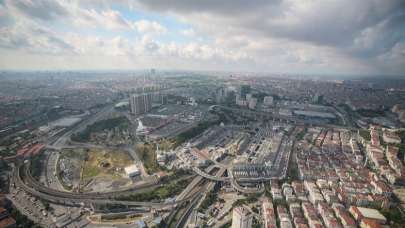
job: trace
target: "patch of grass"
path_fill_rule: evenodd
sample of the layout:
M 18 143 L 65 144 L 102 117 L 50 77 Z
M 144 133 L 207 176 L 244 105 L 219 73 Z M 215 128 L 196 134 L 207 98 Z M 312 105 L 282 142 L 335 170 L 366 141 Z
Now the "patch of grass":
M 89 178 L 95 177 L 95 176 L 99 175 L 100 171 L 98 167 L 90 166 L 85 166 L 83 172 L 83 177 L 84 179 Z
M 87 155 L 84 162 L 83 167 L 82 177 L 84 180 L 89 178 L 93 178 L 101 175 L 105 175 L 110 177 L 114 179 L 122 177 L 120 169 L 132 164 L 132 160 L 128 153 L 121 151 L 102 151 L 94 149 L 87 152 Z M 107 165 L 103 167 L 103 164 Z
M 175 181 L 163 186 L 156 188 L 150 192 L 146 192 L 128 196 L 117 197 L 116 199 L 118 200 L 139 201 L 163 200 L 170 197 L 173 197 L 178 194 L 185 189 L 185 187 L 189 184 L 190 180 L 181 180 L 179 181 Z
M 360 136 L 364 138 L 365 140 L 370 141 L 371 139 L 370 131 L 369 130 L 361 129 L 359 131 Z

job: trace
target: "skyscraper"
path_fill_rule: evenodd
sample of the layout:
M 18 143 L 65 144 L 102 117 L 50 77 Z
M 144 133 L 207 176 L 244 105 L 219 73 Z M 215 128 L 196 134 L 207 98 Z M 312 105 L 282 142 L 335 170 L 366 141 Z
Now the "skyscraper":
M 144 101 L 144 111 L 146 112 L 150 111 L 151 107 L 152 109 L 152 104 L 153 94 L 151 93 L 145 93 L 147 94 L 142 94 Z
M 251 212 L 246 208 L 242 206 L 243 207 L 237 207 L 233 209 L 232 226 L 232 228 L 248 228 L 252 227 L 252 222 L 253 216 Z
M 245 100 L 246 98 L 246 96 L 249 92 L 250 94 L 251 87 L 250 89 L 250 85 L 241 85 L 240 89 L 240 93 L 239 94 L 241 99 Z
M 130 103 L 131 113 L 135 115 L 140 115 L 145 113 L 151 110 L 152 106 L 152 99 L 153 95 L 150 93 L 144 93 L 142 94 L 135 94 L 130 97 Z
M 144 99 L 142 94 L 135 94 L 130 97 L 130 103 L 131 113 L 135 115 L 139 115 L 145 113 L 145 106 Z
M 225 88 L 221 87 L 217 89 L 216 92 L 216 102 L 219 103 L 223 103 L 225 101 L 226 97 Z

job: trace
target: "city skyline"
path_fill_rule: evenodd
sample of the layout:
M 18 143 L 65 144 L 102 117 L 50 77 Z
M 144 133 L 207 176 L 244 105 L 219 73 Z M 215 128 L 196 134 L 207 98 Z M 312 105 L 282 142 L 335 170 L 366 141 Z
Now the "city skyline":
M 242 1 L 169 1 L 85 1 L 51 1 L 47 0 L 35 1 L 24 0 L 12 1 L 0 1 L 0 70 L 132 70 L 154 68 L 158 69 L 189 70 L 235 71 L 302 74 L 403 75 L 405 60 L 404 56 L 405 44 L 403 24 L 405 20 L 405 7 L 403 1 L 306 1 L 252 1 L 248 4 Z

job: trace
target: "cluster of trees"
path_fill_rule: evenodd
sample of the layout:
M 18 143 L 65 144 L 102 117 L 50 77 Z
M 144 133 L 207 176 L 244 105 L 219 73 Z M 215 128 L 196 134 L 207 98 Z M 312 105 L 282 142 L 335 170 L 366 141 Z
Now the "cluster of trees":
M 183 190 L 184 190 L 189 183 L 189 181 L 187 180 L 182 180 L 178 181 L 172 182 L 160 187 L 156 188 L 151 191 L 137 194 L 128 196 L 117 197 L 116 199 L 118 200 L 139 201 L 163 200 L 174 196 L 178 194 Z
M 304 129 L 304 130 L 298 133 L 296 138 L 298 141 L 303 139 L 305 135 L 307 132 L 307 128 Z
M 376 117 L 385 116 L 385 111 L 383 110 L 372 110 L 364 109 L 360 109 L 356 111 L 358 112 L 356 113 L 358 113 L 362 116 L 372 118 L 372 117 Z
M 207 210 L 209 206 L 216 202 L 218 200 L 222 200 L 224 203 L 224 200 L 222 199 L 218 199 L 218 193 L 213 191 L 212 191 L 208 193 L 208 194 L 202 202 L 199 208 L 198 209 L 199 212 L 203 213 Z
M 242 205 L 247 204 L 253 203 L 258 201 L 258 199 L 260 196 L 260 194 L 249 194 L 251 195 L 247 195 L 249 196 L 243 199 L 239 199 L 233 203 L 232 207 L 237 207 Z
M 360 136 L 364 138 L 365 140 L 370 141 L 371 139 L 370 131 L 368 130 L 360 129 L 359 132 Z
M 117 127 L 121 129 L 127 129 L 129 125 L 130 124 L 128 119 L 124 116 L 119 116 L 121 117 L 112 118 L 98 121 L 86 127 L 87 128 L 83 131 L 72 135 L 71 138 L 73 141 L 82 142 L 88 141 L 90 138 L 91 133 L 96 132 L 100 132 L 106 130 L 110 130 L 116 127 Z
M 161 170 L 160 167 L 157 162 L 156 157 L 156 153 L 155 148 L 156 148 L 155 144 L 145 143 L 143 144 L 138 144 L 137 149 L 136 147 L 136 152 L 143 163 L 145 169 L 148 174 L 152 174 L 156 172 Z
M 37 228 L 41 228 L 39 227 L 41 226 L 37 225 L 26 216 L 21 213 L 16 209 L 15 208 L 11 208 L 10 214 L 16 221 L 17 228 L 18 227 L 24 227 Z
M 186 141 L 195 137 L 202 133 L 210 127 L 214 125 L 218 125 L 220 123 L 217 121 L 206 121 L 204 122 L 198 123 L 198 125 L 197 126 L 179 134 L 180 135 L 177 135 L 175 139 L 176 141 L 176 145 L 179 145 Z
M 36 156 L 33 157 L 31 161 L 31 167 L 30 165 L 31 171 L 32 176 L 38 179 L 41 174 L 42 170 L 42 166 L 43 168 L 45 164 L 44 164 L 46 160 L 45 157 L 46 156 L 45 153 L 41 153 Z

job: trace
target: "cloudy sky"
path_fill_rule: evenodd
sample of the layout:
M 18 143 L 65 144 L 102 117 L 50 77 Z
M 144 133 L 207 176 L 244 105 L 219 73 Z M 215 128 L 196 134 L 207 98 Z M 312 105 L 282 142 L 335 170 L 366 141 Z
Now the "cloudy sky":
M 145 69 L 149 68 L 170 69 L 210 70 L 318 74 L 360 74 L 405 75 L 405 0 L 215 0 L 69 0 L 0 0 L 0 69 L 34 70 Z

